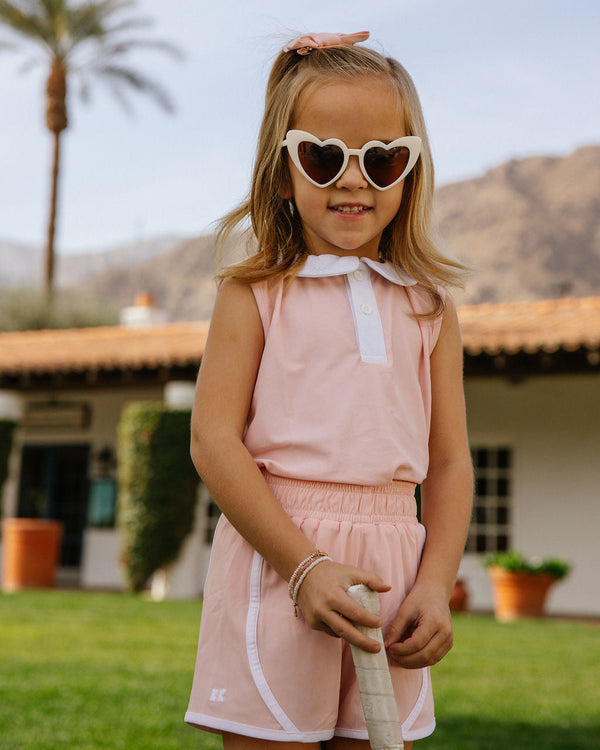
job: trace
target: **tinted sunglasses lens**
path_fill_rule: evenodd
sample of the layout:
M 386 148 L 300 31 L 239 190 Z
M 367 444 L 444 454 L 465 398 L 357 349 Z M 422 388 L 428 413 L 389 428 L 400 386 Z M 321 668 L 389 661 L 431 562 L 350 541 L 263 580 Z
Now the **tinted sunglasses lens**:
M 344 158 L 344 154 L 341 148 L 335 145 L 326 145 L 322 146 L 308 141 L 304 141 L 298 144 L 298 155 L 300 163 L 305 172 L 312 180 L 320 185 L 324 185 L 333 180 L 338 174 L 343 166 Z
M 364 159 L 364 163 L 365 169 L 371 180 L 377 185 L 382 188 L 392 185 L 402 174 L 406 168 L 410 157 L 410 152 L 408 148 L 400 146 L 390 149 L 386 149 L 379 147 L 370 148 L 365 154 Z

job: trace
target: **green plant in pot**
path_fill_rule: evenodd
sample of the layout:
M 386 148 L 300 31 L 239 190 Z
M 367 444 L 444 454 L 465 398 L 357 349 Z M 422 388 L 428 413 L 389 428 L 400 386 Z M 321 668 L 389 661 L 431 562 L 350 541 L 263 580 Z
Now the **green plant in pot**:
M 571 569 L 570 563 L 564 559 L 552 557 L 546 558 L 527 558 L 519 551 L 497 552 L 486 557 L 483 562 L 493 583 L 494 597 L 494 610 L 496 618 L 501 621 L 509 621 L 524 617 L 540 617 L 544 615 L 548 592 L 554 583 L 565 578 Z

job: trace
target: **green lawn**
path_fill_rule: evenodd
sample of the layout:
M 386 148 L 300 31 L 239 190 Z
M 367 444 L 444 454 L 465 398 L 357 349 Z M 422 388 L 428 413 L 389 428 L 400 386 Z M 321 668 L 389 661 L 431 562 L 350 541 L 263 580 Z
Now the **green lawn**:
M 0 595 L 0 749 L 5 750 L 169 750 L 221 748 L 219 739 L 183 725 L 195 654 L 200 608 L 199 602 L 175 602 L 155 603 L 133 596 L 49 591 Z M 487 617 L 466 615 L 455 617 L 456 648 L 434 671 L 438 727 L 434 735 L 415 747 L 450 750 L 555 750 L 597 749 L 600 736 L 600 629 L 594 625 L 546 621 L 499 625 Z

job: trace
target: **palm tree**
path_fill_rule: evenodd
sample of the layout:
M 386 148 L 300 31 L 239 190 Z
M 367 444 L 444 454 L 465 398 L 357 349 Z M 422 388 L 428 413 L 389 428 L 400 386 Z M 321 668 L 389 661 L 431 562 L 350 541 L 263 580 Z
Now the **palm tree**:
M 46 124 L 53 137 L 54 149 L 52 167 L 51 191 L 44 274 L 48 303 L 52 300 L 54 280 L 54 252 L 60 159 L 61 134 L 68 127 L 67 104 L 68 83 L 72 77 L 77 79 L 83 100 L 88 99 L 90 78 L 97 75 L 106 82 L 122 105 L 129 109 L 127 89 L 150 95 L 165 111 L 172 111 L 172 104 L 166 91 L 158 84 L 124 62 L 131 51 L 142 48 L 158 50 L 176 56 L 180 54 L 174 46 L 162 41 L 137 38 L 129 35 L 152 24 L 148 19 L 139 17 L 122 18 L 121 14 L 135 6 L 134 0 L 99 0 L 84 2 L 73 0 L 0 0 L 0 26 L 8 27 L 13 37 L 37 47 L 37 54 L 26 60 L 22 69 L 26 70 L 39 63 L 50 65 L 46 86 Z M 0 49 L 20 50 L 18 45 L 0 41 Z

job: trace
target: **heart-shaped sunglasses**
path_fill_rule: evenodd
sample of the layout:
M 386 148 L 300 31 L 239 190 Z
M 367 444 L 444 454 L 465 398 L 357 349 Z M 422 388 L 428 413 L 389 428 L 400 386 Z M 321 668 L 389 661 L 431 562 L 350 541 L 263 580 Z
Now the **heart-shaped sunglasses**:
M 287 147 L 290 158 L 302 175 L 315 186 L 324 188 L 335 182 L 343 173 L 347 167 L 350 156 L 357 156 L 362 174 L 373 187 L 381 191 L 389 189 L 404 179 L 414 166 L 419 156 L 421 148 L 421 139 L 417 136 L 407 136 L 399 138 L 387 144 L 376 140 L 369 141 L 359 149 L 349 149 L 341 139 L 331 138 L 324 141 L 307 132 L 299 130 L 289 130 L 281 146 Z

